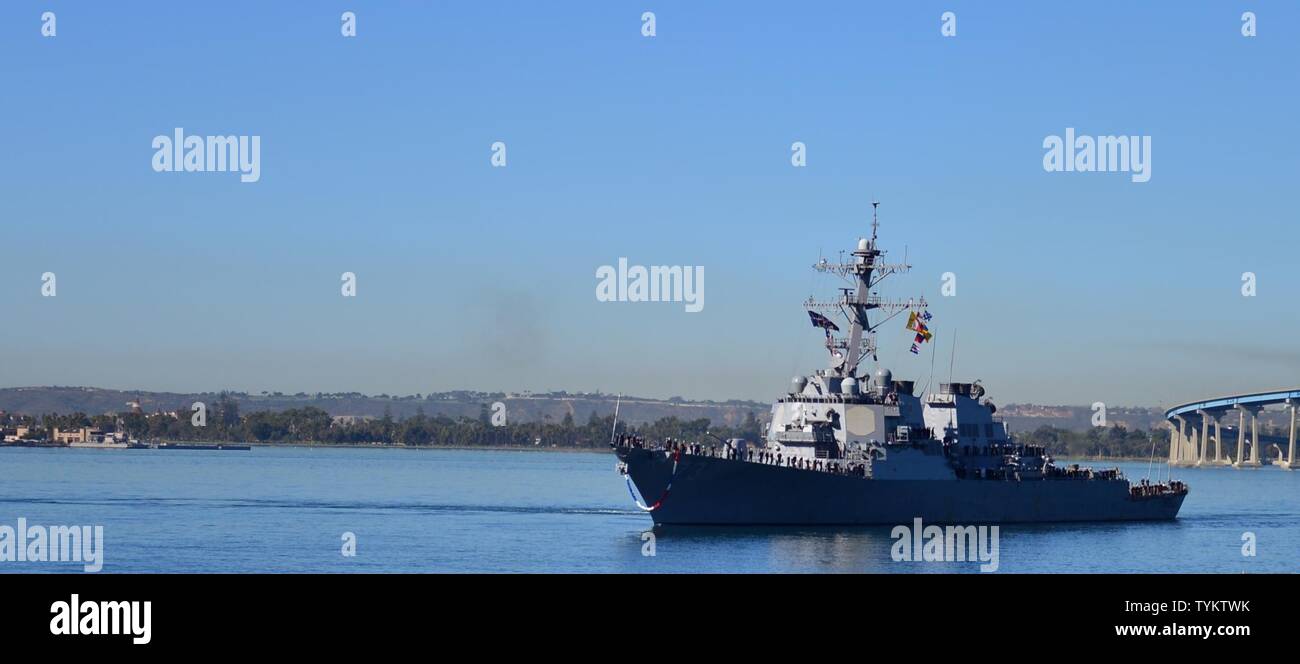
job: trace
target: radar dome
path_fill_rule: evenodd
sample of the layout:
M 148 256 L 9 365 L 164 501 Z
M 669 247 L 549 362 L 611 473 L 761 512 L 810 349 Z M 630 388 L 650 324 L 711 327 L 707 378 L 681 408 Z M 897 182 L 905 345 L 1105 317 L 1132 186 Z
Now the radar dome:
M 892 371 L 882 367 L 875 372 L 874 384 L 877 392 L 882 395 L 892 389 Z
M 864 238 L 859 238 L 857 250 L 860 252 L 864 252 L 868 250 L 868 240 Z
M 841 383 L 841 392 L 846 395 L 853 395 L 858 393 L 858 385 L 856 380 L 851 377 L 843 379 Z
M 798 394 L 803 392 L 807 384 L 807 378 L 803 376 L 797 376 L 791 379 L 792 394 Z

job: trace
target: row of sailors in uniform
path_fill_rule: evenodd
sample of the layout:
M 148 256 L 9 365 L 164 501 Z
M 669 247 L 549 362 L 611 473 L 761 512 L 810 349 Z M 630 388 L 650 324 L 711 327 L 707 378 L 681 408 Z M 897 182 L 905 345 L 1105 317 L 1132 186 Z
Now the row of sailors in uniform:
M 1003 456 L 1013 454 L 1017 454 L 1024 457 L 1042 457 L 1046 456 L 1045 448 L 1038 446 L 1022 446 L 1010 444 L 993 444 L 983 446 L 963 445 L 961 449 L 964 456 Z
M 655 444 L 647 445 L 644 437 L 633 435 L 619 435 L 616 440 L 618 446 L 639 449 L 662 449 L 671 452 L 679 452 L 686 454 L 719 458 L 734 459 L 738 458 L 738 451 L 730 445 L 725 445 L 720 449 L 716 446 L 706 446 L 696 443 L 687 443 L 671 438 L 667 438 L 662 446 Z
M 1114 480 L 1120 478 L 1120 472 L 1118 468 L 1099 470 L 1083 467 L 1082 469 L 1077 463 L 1067 467 L 1046 466 L 1044 474 L 1048 477 L 1075 479 L 1089 479 Z
M 616 442 L 619 447 L 623 447 L 639 449 L 646 449 L 645 439 L 643 437 L 629 434 L 622 434 L 617 437 Z
M 1135 497 L 1150 497 L 1169 494 L 1186 493 L 1186 484 L 1180 481 L 1171 481 L 1167 484 L 1151 484 L 1148 479 L 1143 479 L 1138 484 L 1131 486 L 1130 493 Z
M 1121 478 L 1119 468 L 1095 470 L 1089 468 L 1081 468 L 1077 463 L 1071 466 L 1063 468 L 1050 465 L 1045 465 L 1043 469 L 1043 477 L 1048 478 L 1094 480 L 1116 480 Z M 970 468 L 960 466 L 955 469 L 957 477 L 963 479 L 984 479 L 1021 481 L 1021 476 L 1018 467 Z
M 833 474 L 865 477 L 865 465 L 861 464 L 843 463 L 836 461 L 798 457 L 785 457 L 780 453 L 774 453 L 764 450 L 755 451 L 749 450 L 747 460 L 768 465 L 773 465 L 825 472 Z
M 747 450 L 743 453 L 730 444 L 705 446 L 698 443 L 688 443 L 667 438 L 663 446 L 667 451 L 693 455 L 732 460 L 743 460 L 750 462 L 861 477 L 865 476 L 865 464 L 844 464 L 834 461 L 796 457 L 788 457 L 765 450 Z M 618 446 L 642 449 L 647 447 L 642 436 L 623 435 L 617 438 Z M 658 449 L 657 445 L 649 449 Z

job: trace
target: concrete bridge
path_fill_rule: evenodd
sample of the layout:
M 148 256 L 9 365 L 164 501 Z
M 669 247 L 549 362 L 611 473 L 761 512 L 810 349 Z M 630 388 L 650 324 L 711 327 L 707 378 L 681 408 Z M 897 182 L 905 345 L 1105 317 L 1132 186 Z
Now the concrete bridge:
M 1300 389 L 1242 394 L 1184 404 L 1167 410 L 1165 414 L 1171 429 L 1170 464 L 1180 466 L 1199 466 L 1230 465 L 1236 467 L 1260 467 L 1260 451 L 1273 443 L 1265 441 L 1258 431 L 1258 414 L 1269 405 L 1282 405 L 1289 409 L 1290 424 L 1285 457 L 1278 461 L 1278 466 L 1289 469 L 1300 469 L 1295 459 L 1297 424 L 1297 407 L 1300 403 Z M 1230 426 L 1234 416 L 1236 421 L 1237 459 L 1224 454 L 1222 420 L 1227 416 Z

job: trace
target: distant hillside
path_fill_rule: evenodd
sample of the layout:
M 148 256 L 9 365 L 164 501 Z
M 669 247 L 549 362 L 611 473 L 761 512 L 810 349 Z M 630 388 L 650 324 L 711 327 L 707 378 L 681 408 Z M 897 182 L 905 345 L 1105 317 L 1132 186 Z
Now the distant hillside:
M 504 402 L 508 421 L 546 421 L 560 423 L 568 413 L 575 421 L 584 422 L 595 412 L 600 417 L 614 413 L 616 397 L 608 394 L 555 392 L 544 394 L 517 394 L 456 391 L 424 395 L 404 396 L 345 394 L 257 394 L 233 393 L 242 412 L 275 411 L 314 406 L 336 416 L 382 417 L 387 413 L 399 419 L 422 412 L 429 416 L 478 417 L 484 406 Z M 144 412 L 187 410 L 195 401 L 214 402 L 218 393 L 183 394 L 163 392 L 125 391 L 86 387 L 24 387 L 20 388 L 0 388 L 0 412 L 34 414 L 83 412 L 91 415 L 126 411 L 128 402 L 138 401 Z M 639 424 L 674 416 L 684 420 L 706 418 L 716 424 L 739 425 L 750 411 L 761 421 L 766 421 L 770 405 L 758 402 L 734 400 L 724 402 L 692 401 L 676 398 L 662 400 L 624 396 L 619 411 L 619 419 Z

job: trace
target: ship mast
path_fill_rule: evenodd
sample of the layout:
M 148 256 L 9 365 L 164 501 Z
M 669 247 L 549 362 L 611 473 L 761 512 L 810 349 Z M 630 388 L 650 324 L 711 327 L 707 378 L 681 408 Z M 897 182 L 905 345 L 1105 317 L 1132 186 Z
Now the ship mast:
M 848 334 L 843 338 L 827 333 L 826 346 L 831 356 L 831 367 L 833 374 L 842 377 L 858 377 L 859 364 L 866 356 L 876 357 L 876 331 L 881 325 L 904 311 L 925 309 L 925 299 L 891 300 L 883 299 L 871 290 L 889 275 L 908 272 L 912 266 L 906 263 L 887 263 L 880 261 L 886 252 L 878 247 L 878 201 L 873 201 L 872 233 L 870 239 L 861 238 L 849 262 L 832 263 L 824 259 L 813 266 L 817 271 L 837 274 L 854 285 L 849 288 L 841 288 L 841 297 L 834 301 L 818 301 L 810 297 L 805 306 L 808 310 L 841 314 L 848 323 Z M 878 308 L 883 316 L 878 322 L 872 323 L 869 312 Z

